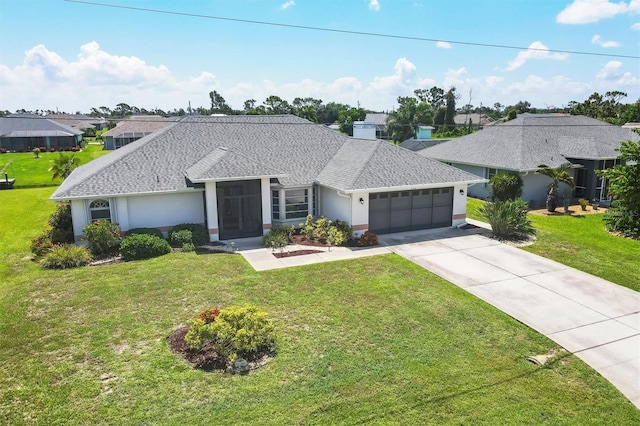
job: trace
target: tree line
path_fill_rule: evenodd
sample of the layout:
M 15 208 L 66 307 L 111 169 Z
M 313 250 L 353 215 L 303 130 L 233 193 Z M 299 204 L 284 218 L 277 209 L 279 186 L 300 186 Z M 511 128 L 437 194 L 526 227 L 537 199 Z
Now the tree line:
M 454 120 L 455 114 L 482 114 L 495 120 L 510 119 L 522 113 L 547 113 L 558 112 L 589 116 L 616 125 L 621 125 L 627 122 L 640 122 L 640 99 L 630 105 L 621 102 L 628 95 L 620 91 L 611 91 L 604 94 L 594 93 L 582 102 L 572 101 L 560 108 L 555 107 L 535 108 L 527 101 L 520 101 L 513 105 L 504 105 L 496 102 L 493 106 L 476 106 L 472 104 L 472 91 L 469 92 L 468 102 L 460 107 L 456 106 L 462 96 L 453 86 L 447 90 L 435 86 L 428 89 L 415 89 L 412 96 L 401 96 L 397 98 L 397 105 L 392 111 L 388 112 L 387 125 L 388 138 L 398 142 L 413 136 L 416 125 L 432 125 L 441 136 L 458 136 L 472 131 L 473 127 L 479 125 L 468 119 L 465 127 L 456 126 Z M 158 108 L 146 109 L 119 102 L 113 109 L 106 106 L 92 107 L 87 115 L 114 120 L 136 115 L 179 116 L 192 114 L 205 115 L 217 114 L 236 115 L 242 114 L 255 115 L 292 114 L 316 123 L 339 125 L 342 132 L 352 135 L 352 122 L 364 120 L 367 113 L 376 111 L 335 102 L 324 103 L 321 99 L 310 97 L 296 97 L 291 103 L 276 95 L 270 95 L 260 103 L 254 99 L 246 99 L 241 110 L 233 109 L 221 94 L 214 90 L 209 93 L 210 105 L 184 109 L 163 110 Z M 43 110 L 28 111 L 20 108 L 16 113 L 34 113 L 40 115 L 57 113 L 57 111 Z M 8 110 L 0 111 L 0 116 L 10 115 Z

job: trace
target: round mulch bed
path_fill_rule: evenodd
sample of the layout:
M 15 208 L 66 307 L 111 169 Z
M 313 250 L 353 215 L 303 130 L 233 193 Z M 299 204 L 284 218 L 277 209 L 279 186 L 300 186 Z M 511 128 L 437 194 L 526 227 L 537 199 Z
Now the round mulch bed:
M 184 338 L 189 329 L 189 325 L 184 325 L 173 331 L 166 339 L 169 346 L 174 353 L 179 355 L 190 365 L 194 368 L 215 372 L 234 372 L 233 367 L 227 364 L 225 360 L 221 359 L 213 348 L 208 347 L 195 351 L 189 349 Z M 249 370 L 254 370 L 268 363 L 275 355 L 275 349 L 271 348 L 266 350 L 261 351 L 251 356 L 244 356 L 248 363 Z

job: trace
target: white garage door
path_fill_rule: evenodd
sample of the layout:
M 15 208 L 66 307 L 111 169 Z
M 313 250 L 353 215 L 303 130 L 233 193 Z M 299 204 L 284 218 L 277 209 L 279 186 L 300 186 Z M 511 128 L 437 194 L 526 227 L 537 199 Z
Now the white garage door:
M 452 222 L 453 200 L 453 187 L 443 188 L 377 193 L 370 193 L 369 198 L 369 229 L 373 232 L 380 234 L 441 227 L 451 226 Z

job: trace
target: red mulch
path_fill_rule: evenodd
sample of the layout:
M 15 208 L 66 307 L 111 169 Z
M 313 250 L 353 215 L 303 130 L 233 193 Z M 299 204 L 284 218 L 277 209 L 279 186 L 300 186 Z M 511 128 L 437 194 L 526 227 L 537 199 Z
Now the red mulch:
M 282 258 L 291 257 L 310 254 L 319 253 L 323 252 L 320 250 L 294 250 L 296 251 L 282 252 L 275 252 L 271 254 L 277 258 Z

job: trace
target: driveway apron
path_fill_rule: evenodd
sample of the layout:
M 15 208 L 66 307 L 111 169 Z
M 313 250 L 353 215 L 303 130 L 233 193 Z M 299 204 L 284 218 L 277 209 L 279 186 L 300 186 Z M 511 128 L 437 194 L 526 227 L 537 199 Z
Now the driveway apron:
M 380 236 L 381 243 L 387 248 L 471 293 L 546 336 L 580 358 L 616 386 L 636 407 L 640 408 L 640 293 L 556 262 L 501 243 L 476 233 L 458 229 L 449 229 L 441 232 L 405 233 Z

